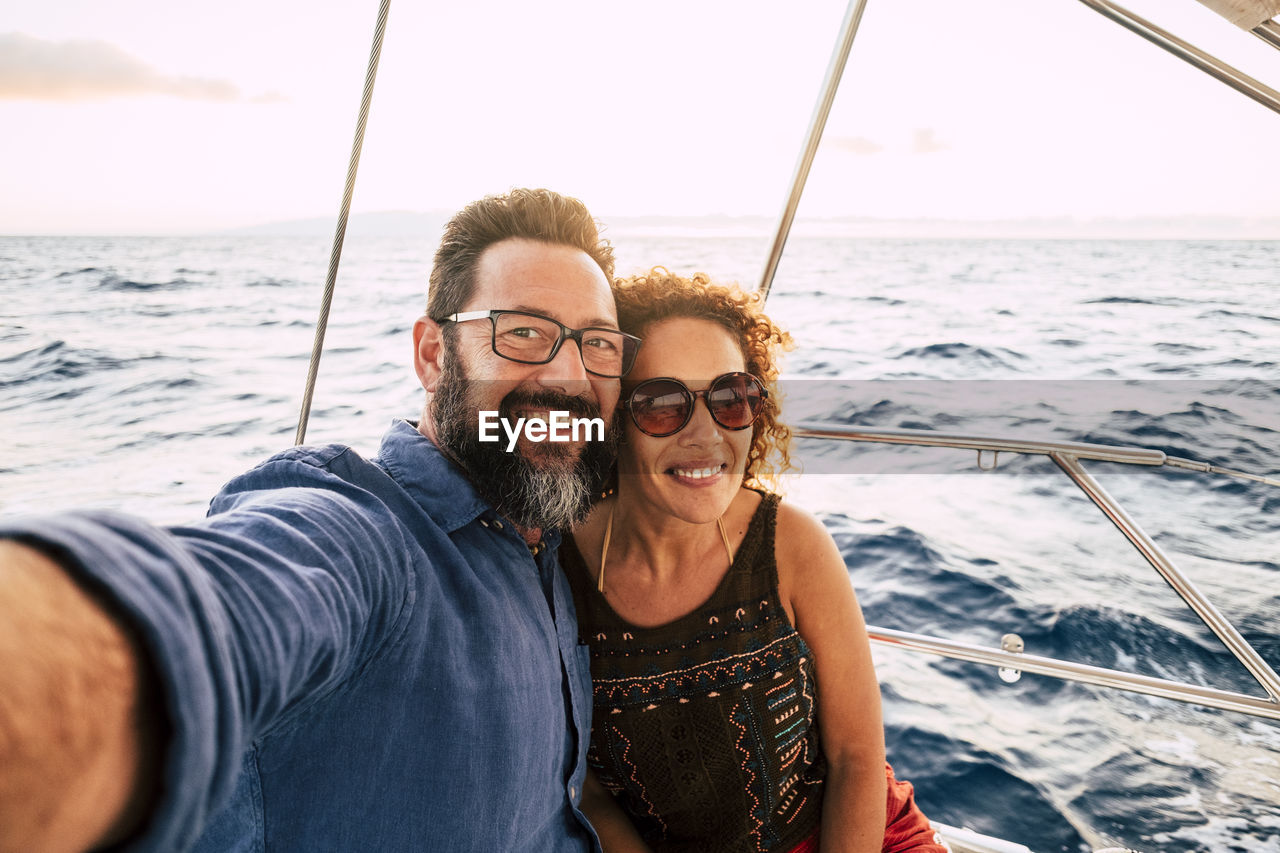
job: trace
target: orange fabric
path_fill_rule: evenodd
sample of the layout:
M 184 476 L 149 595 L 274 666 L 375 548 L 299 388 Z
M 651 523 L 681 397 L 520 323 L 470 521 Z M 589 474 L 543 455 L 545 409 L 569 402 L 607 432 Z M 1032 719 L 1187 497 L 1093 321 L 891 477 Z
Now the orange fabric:
M 948 848 L 932 828 L 928 819 L 918 807 L 914 798 L 914 788 L 909 782 L 896 779 L 891 767 L 886 762 L 886 779 L 888 788 L 886 816 L 886 827 L 882 853 L 949 853 Z
M 913 786 L 909 782 L 897 780 L 890 765 L 886 763 L 885 767 L 887 788 L 886 825 L 882 853 L 950 853 L 949 849 L 932 828 L 927 818 L 915 803 Z M 815 833 L 788 853 L 819 853 L 819 834 Z

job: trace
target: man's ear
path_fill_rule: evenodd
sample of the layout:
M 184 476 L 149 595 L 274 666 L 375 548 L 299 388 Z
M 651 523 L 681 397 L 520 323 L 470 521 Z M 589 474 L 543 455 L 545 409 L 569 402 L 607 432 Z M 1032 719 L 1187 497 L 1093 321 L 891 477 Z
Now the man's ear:
M 414 352 L 414 365 L 422 387 L 429 393 L 434 393 L 439 382 L 443 369 L 443 361 L 445 350 L 442 327 L 425 315 L 416 320 L 413 330 Z

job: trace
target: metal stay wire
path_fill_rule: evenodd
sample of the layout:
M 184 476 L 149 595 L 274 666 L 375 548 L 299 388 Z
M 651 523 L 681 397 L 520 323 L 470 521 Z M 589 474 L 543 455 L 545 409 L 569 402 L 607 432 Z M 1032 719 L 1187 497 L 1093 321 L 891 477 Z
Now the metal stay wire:
M 1223 474 L 1280 485 L 1270 478 L 1237 472 L 1144 449 L 1097 447 L 1101 455 L 1094 455 L 1095 446 L 1053 446 L 1049 443 L 1012 447 L 999 440 L 967 436 L 926 436 L 926 432 L 911 430 L 851 430 L 826 424 L 801 424 L 797 436 L 895 442 L 983 449 L 1044 453 L 1052 458 L 1105 513 L 1269 694 L 1261 699 L 1047 659 L 1026 668 L 1046 674 L 1277 718 L 1277 701 L 1280 696 L 1280 677 L 1181 573 L 1078 464 L 1079 455 L 1147 465 L 1162 465 Z M 778 225 L 758 290 L 767 299 L 867 0 L 851 0 L 842 27 Z M 1092 8 L 1270 108 L 1280 113 L 1280 93 L 1107 0 L 1080 0 Z M 872 640 L 902 644 L 909 638 L 920 641 L 917 650 L 982 662 L 996 654 L 1026 660 L 1023 656 L 959 646 L 951 642 L 869 627 Z M 1280 38 L 1280 28 L 1271 22 L 1252 31 L 1270 43 Z
M 1117 23 L 1274 111 L 1280 113 L 1280 93 L 1261 82 L 1109 0 L 1079 0 L 1084 4 Z M 1273 37 L 1279 39 L 1274 28 L 1261 26 L 1252 32 L 1265 41 L 1271 42 Z
M 810 125 L 804 146 L 799 157 L 788 197 L 780 215 L 773 242 L 757 289 L 767 301 L 816 152 L 866 5 L 866 0 L 850 0 Z M 1266 85 L 1114 3 L 1109 0 L 1080 0 L 1086 5 L 1276 112 L 1280 112 L 1280 93 Z M 1263 40 L 1280 48 L 1280 23 L 1265 21 L 1251 31 Z
M 977 663 L 988 663 L 1101 686 L 1127 690 L 1280 720 L 1280 676 L 1148 535 L 1080 464 L 1081 459 L 1156 467 L 1167 466 L 1242 478 L 1280 487 L 1280 479 L 1229 470 L 1170 456 L 1153 449 L 1064 441 L 1029 441 L 923 430 L 858 427 L 805 421 L 792 428 L 795 437 L 973 450 L 1045 455 L 1052 459 L 1114 525 L 1267 693 L 1265 698 L 1083 665 L 1057 659 L 1031 656 L 868 625 L 868 634 L 873 641 Z
M 1280 50 L 1280 25 L 1275 21 L 1265 21 L 1250 31 L 1259 38 Z
M 386 25 L 390 0 L 380 0 L 377 22 L 366 74 L 355 135 L 349 160 L 342 202 L 333 240 L 322 303 L 316 329 L 294 444 L 300 445 L 304 442 L 329 317 L 362 147 Z
M 811 120 L 806 140 L 797 164 L 788 198 L 781 213 L 775 236 L 758 289 L 766 301 L 770 290 L 814 159 L 866 4 L 866 0 L 850 0 L 828 68 L 818 102 Z
M 1208 600 L 1185 574 L 1179 570 L 1154 540 L 1139 526 L 1107 491 L 1082 466 L 1074 455 L 1051 451 L 1049 456 L 1104 514 L 1128 540 L 1266 691 L 1272 704 L 1280 703 L 1280 677 L 1226 617 Z
M 1201 4 L 1220 15 L 1234 25 L 1252 33 L 1270 45 L 1280 49 L 1280 25 L 1273 19 L 1280 15 L 1280 2 L 1276 0 L 1200 0 Z

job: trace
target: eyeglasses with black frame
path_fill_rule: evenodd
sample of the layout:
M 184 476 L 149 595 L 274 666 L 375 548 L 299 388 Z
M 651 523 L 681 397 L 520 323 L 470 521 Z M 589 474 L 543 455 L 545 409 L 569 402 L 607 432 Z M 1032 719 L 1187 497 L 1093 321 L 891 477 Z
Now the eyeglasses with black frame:
M 641 382 L 632 389 L 624 404 L 633 422 L 641 432 L 654 437 L 666 437 L 679 432 L 691 421 L 697 398 L 702 398 L 713 420 L 723 428 L 736 431 L 750 427 L 762 412 L 768 392 L 759 379 L 747 372 L 730 372 L 714 378 L 704 390 L 692 391 L 680 380 L 668 377 L 658 377 Z
M 439 323 L 449 322 L 458 323 L 486 319 L 491 321 L 491 344 L 493 352 L 504 359 L 526 364 L 544 364 L 553 361 L 566 338 L 576 341 L 584 368 L 591 374 L 607 378 L 619 378 L 627 373 L 633 365 L 641 343 L 638 337 L 607 327 L 570 328 L 550 317 L 530 312 L 493 309 L 457 313 L 435 320 Z

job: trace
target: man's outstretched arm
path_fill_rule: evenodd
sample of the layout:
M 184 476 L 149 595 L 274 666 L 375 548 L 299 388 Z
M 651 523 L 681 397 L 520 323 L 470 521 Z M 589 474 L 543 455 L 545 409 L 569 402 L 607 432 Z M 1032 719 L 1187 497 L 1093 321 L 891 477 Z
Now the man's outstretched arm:
M 171 853 L 191 849 L 234 793 L 250 742 L 306 713 L 314 703 L 354 675 L 405 631 L 413 611 L 416 571 L 427 565 L 424 551 L 405 525 L 379 498 L 323 468 L 347 451 L 321 448 L 284 454 L 233 480 L 213 503 L 211 516 L 192 525 L 162 529 L 120 513 L 90 510 L 0 520 L 0 541 L 12 542 L 0 556 L 0 851 L 86 849 L 125 837 L 131 850 Z M 447 533 L 423 529 L 439 547 L 448 547 Z
M 16 542 L 0 540 L 0 853 L 46 853 L 87 850 L 126 838 L 146 816 L 158 774 L 157 714 L 149 666 L 127 629 L 107 608 L 44 553 Z

